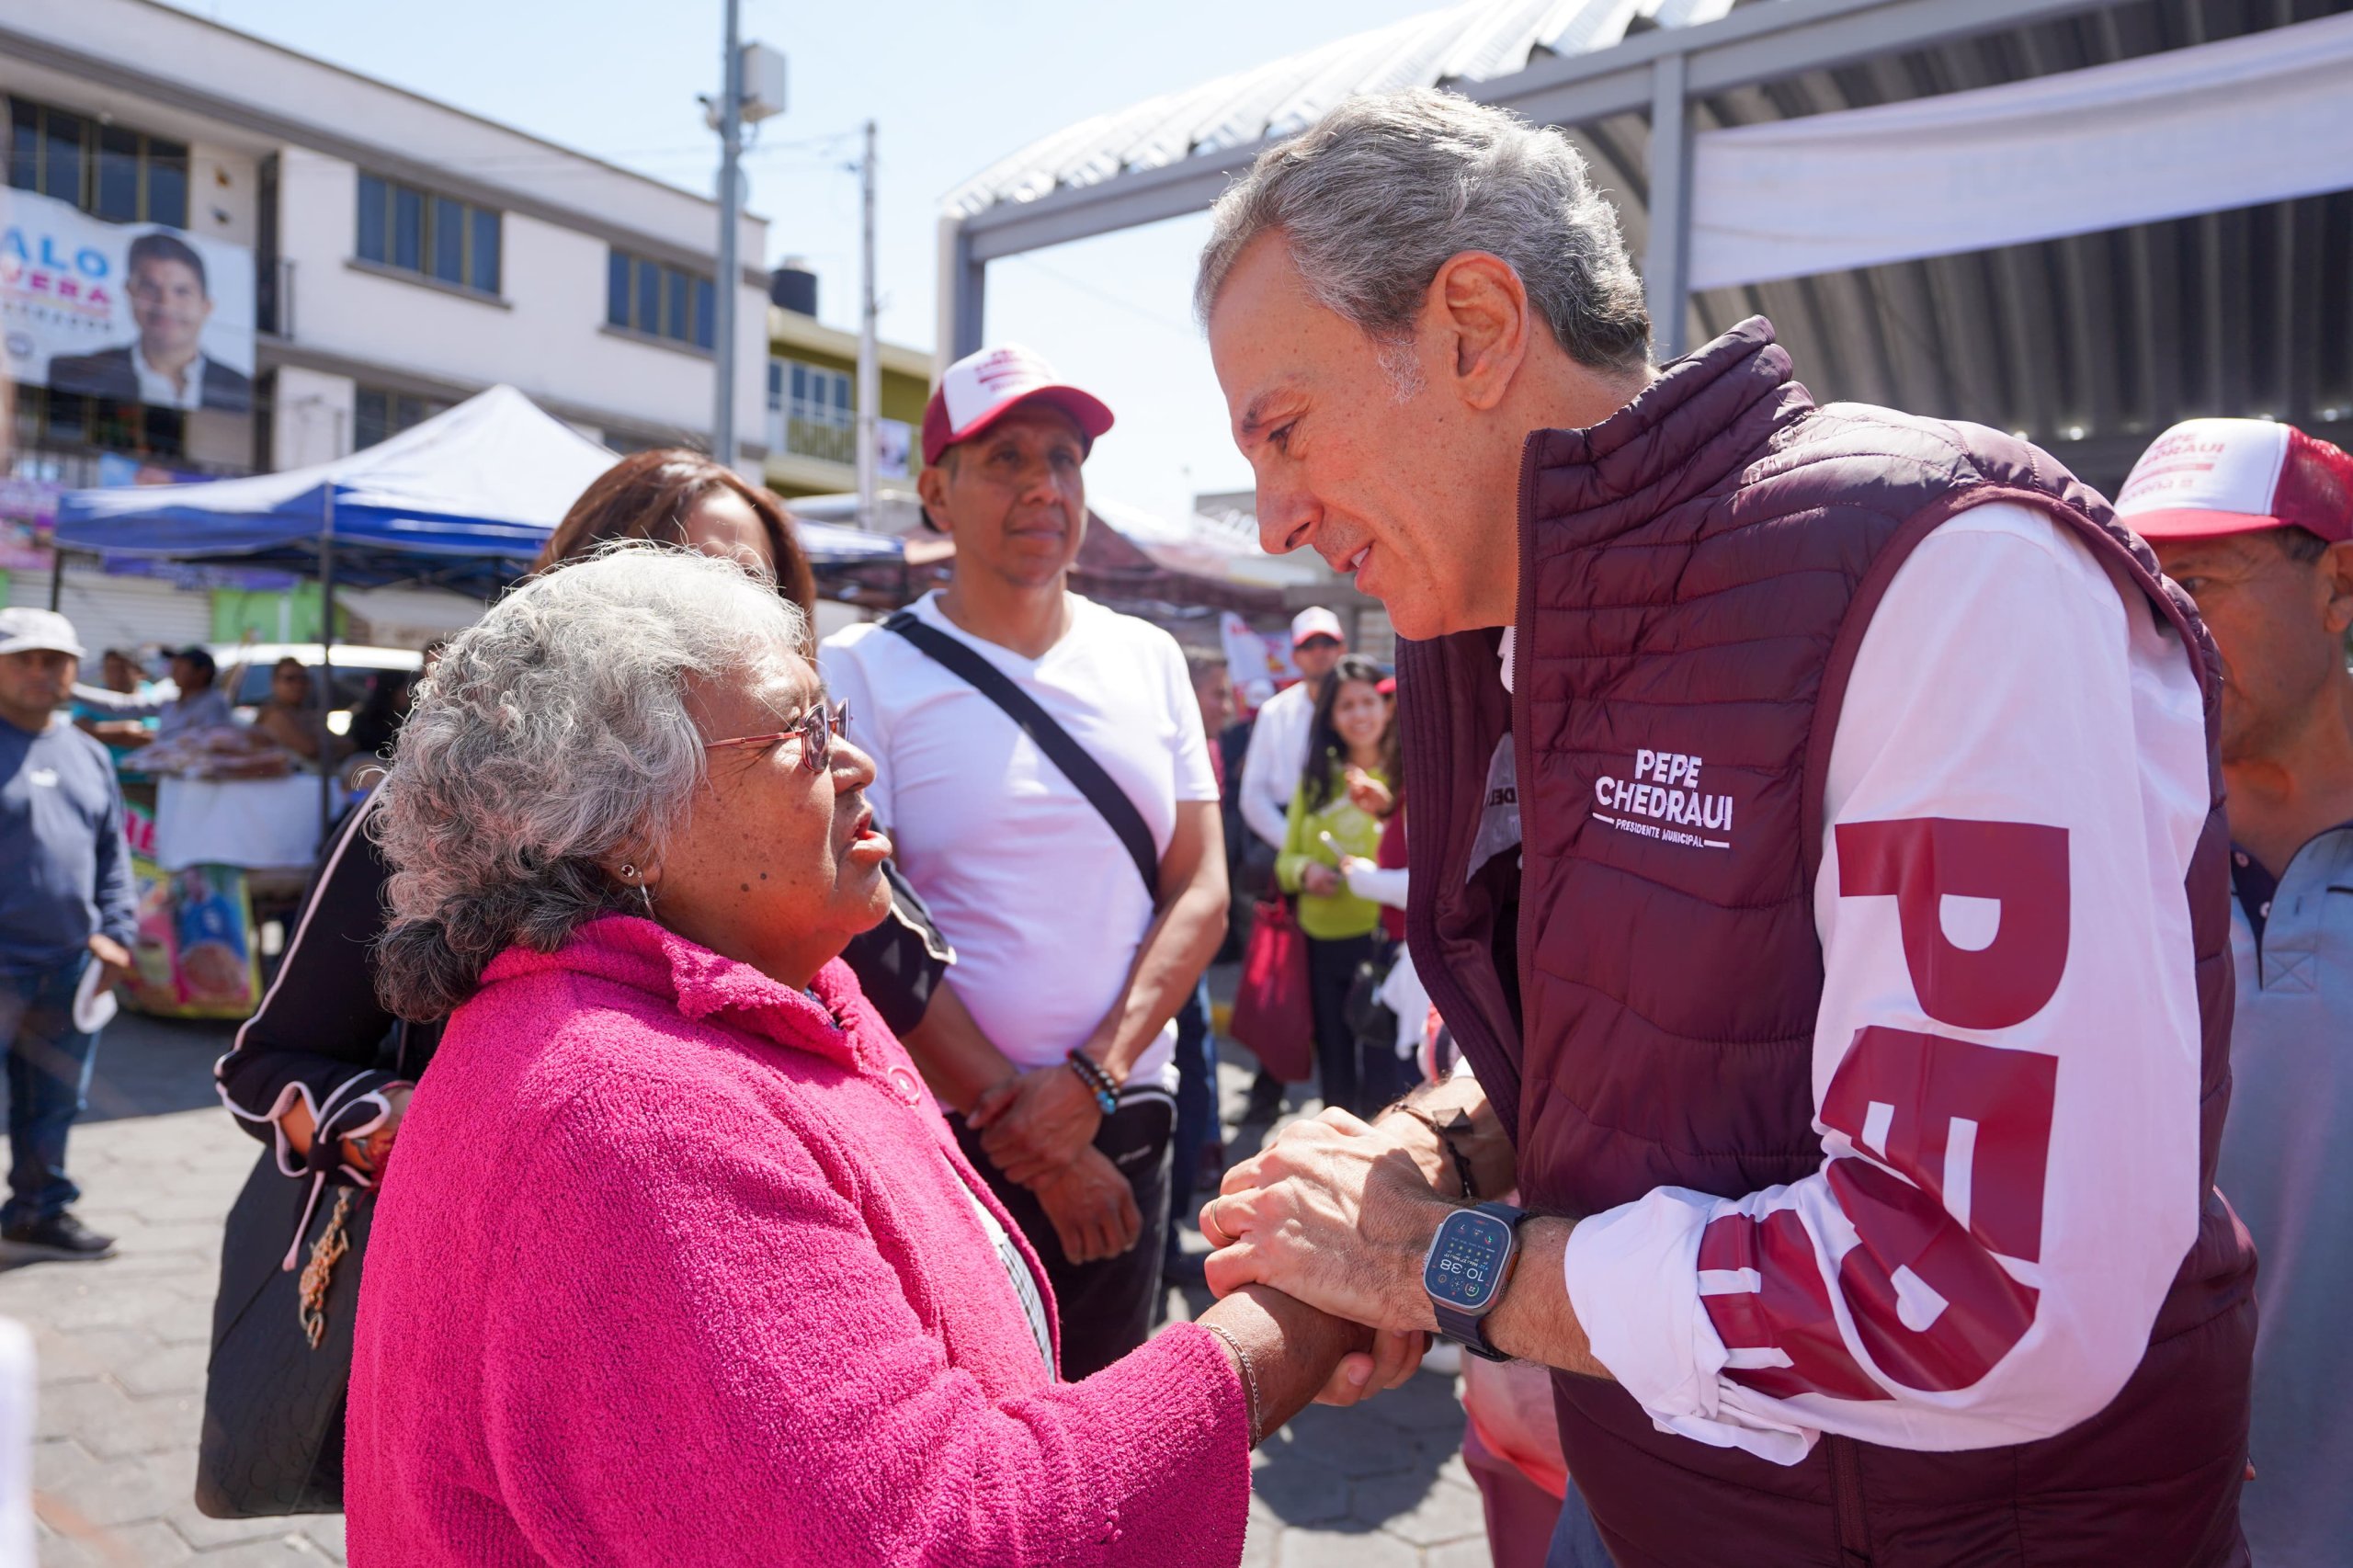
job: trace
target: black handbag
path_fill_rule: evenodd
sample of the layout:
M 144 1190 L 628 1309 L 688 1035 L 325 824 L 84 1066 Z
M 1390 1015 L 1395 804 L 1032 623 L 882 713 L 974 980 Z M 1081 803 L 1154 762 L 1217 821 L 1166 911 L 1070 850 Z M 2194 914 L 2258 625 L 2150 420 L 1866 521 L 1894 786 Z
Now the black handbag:
M 375 1193 L 285 1176 L 278 1167 L 274 1150 L 265 1147 L 226 1221 L 200 1435 L 195 1502 L 206 1517 L 231 1518 L 342 1511 L 345 1419 L 362 1270 Z M 413 1062 L 420 1073 L 438 1041 L 438 1028 L 418 1031 L 401 1020 L 379 1050 L 378 1064 L 407 1076 Z
M 339 1512 L 343 1505 L 344 1425 L 361 1268 L 373 1206 L 372 1195 L 340 1187 L 313 1204 L 313 1181 L 283 1176 L 271 1151 L 265 1148 L 227 1220 L 200 1436 L 195 1501 L 206 1517 L 226 1518 Z M 347 1250 L 332 1261 L 324 1296 L 322 1335 L 314 1346 L 304 1324 L 303 1280 L 335 1246 L 331 1233 L 340 1234 Z M 299 1225 L 301 1267 L 290 1272 L 280 1267 Z

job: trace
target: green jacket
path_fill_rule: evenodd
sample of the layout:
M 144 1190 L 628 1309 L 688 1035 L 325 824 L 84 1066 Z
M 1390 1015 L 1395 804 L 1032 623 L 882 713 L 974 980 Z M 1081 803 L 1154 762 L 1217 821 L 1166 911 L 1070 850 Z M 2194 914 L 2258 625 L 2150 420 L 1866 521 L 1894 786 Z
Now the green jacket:
M 1332 795 L 1319 809 L 1309 810 L 1307 783 L 1303 779 L 1290 806 L 1285 844 L 1276 861 L 1276 879 L 1284 891 L 1296 894 L 1300 928 L 1310 937 L 1332 940 L 1365 936 L 1380 927 L 1381 906 L 1346 890 L 1325 897 L 1301 892 L 1303 872 L 1310 863 L 1337 868 L 1339 858 L 1319 836 L 1328 833 L 1341 853 L 1371 859 L 1377 855 L 1382 823 L 1353 803 L 1347 793 L 1344 768 L 1334 767 Z M 1368 776 L 1384 784 L 1391 783 L 1380 770 L 1367 769 Z

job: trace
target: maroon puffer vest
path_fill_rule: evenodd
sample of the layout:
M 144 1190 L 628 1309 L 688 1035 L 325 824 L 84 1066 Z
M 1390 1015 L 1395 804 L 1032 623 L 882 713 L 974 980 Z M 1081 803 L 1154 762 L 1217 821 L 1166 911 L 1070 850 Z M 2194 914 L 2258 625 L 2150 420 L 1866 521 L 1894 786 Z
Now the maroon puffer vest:
M 1416 965 L 1518 1140 L 1522 1200 L 1538 1210 L 1593 1213 L 1670 1184 L 1732 1198 L 1812 1175 L 1823 1163 L 1813 1116 L 1810 1057 L 1824 973 L 1812 903 L 1828 753 L 1852 656 L 1886 583 L 1927 532 L 1966 507 L 2001 499 L 2042 507 L 2137 584 L 2200 659 L 2212 746 L 2220 675 L 2201 623 L 2104 502 L 2034 448 L 1995 432 L 1847 404 L 1816 410 L 1761 319 L 1674 366 L 1624 410 L 1591 430 L 1533 433 L 1524 454 L 1516 697 L 1500 687 L 1493 631 L 1400 646 Z M 1661 1433 L 1616 1384 L 1562 1374 L 1555 1388 L 1568 1463 L 1620 1564 L 2222 1564 L 2245 1561 L 2236 1517 L 2254 1324 L 2252 1246 L 2211 1184 L 2228 1086 L 2227 844 L 2216 767 L 2212 810 L 2188 880 L 2203 1031 L 2200 1228 L 2135 1373 L 2109 1409 L 2052 1439 L 1999 1449 L 1924 1454 L 1829 1437 L 1795 1468 Z M 1638 753 L 1704 757 L 1711 789 L 1732 793 L 1734 832 L 1697 814 L 1665 831 L 1733 841 L 1729 849 L 1664 843 L 1594 824 L 1597 779 L 1622 809 Z M 1469 871 L 1493 755 L 1506 728 L 1513 734 L 1524 851 Z

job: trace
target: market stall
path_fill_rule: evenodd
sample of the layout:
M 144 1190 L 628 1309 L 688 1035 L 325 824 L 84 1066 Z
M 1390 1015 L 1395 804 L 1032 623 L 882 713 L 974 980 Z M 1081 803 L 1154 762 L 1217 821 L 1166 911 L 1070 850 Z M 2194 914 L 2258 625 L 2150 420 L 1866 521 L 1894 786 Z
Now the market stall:
M 317 578 L 323 588 L 324 636 L 334 637 L 337 587 L 452 589 L 484 600 L 528 569 L 573 501 L 615 456 L 502 385 L 381 443 L 324 465 L 241 479 L 151 487 L 72 491 L 60 499 L 54 536 L 62 570 L 66 556 L 134 567 L 160 562 L 233 562 Z M 335 770 L 243 766 L 224 733 L 212 750 L 157 773 L 153 815 L 135 829 L 142 869 L 139 1001 L 155 1010 L 236 1015 L 256 1002 L 251 876 L 300 877 L 342 802 Z M 322 646 L 323 687 L 333 690 L 334 642 Z

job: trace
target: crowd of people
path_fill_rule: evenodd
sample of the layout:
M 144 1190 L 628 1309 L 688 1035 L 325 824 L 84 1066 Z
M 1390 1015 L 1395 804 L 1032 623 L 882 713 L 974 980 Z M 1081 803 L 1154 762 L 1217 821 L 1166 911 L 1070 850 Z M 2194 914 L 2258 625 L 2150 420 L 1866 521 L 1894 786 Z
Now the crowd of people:
M 1311 1400 L 1350 1405 L 1412 1377 L 1436 1335 L 1464 1354 L 1469 1454 L 1498 1564 L 1938 1563 L 2328 1563 L 2353 1532 L 2353 1430 L 2329 1380 L 2353 1249 L 2342 1162 L 2353 1127 L 2353 457 L 2282 423 L 2197 418 L 2153 443 L 2111 504 L 2018 437 L 1808 395 L 1762 319 L 1664 367 L 1613 218 L 1565 137 L 1442 92 L 1354 98 L 1252 167 L 1217 206 L 1196 297 L 1271 551 L 1312 549 L 1383 605 L 1403 640 L 1392 673 L 1319 606 L 1290 625 L 1295 683 L 1270 692 L 1069 587 L 1108 407 L 1014 345 L 950 366 L 922 422 L 924 518 L 956 545 L 945 587 L 817 643 L 811 574 L 776 499 L 691 452 L 625 458 L 579 498 L 539 564 L 372 726 L 391 772 L 335 833 L 274 984 L 216 1071 L 224 1102 L 305 1199 L 284 1243 L 313 1314 L 344 1311 L 351 1375 L 332 1398 L 354 1563 L 1236 1562 L 1255 1447 Z M 127 962 L 119 795 L 97 742 L 54 720 L 84 653 L 61 617 L 0 612 L 0 845 L 37 871 L 0 903 L 12 1165 L 6 1234 L 86 1254 L 63 1149 L 91 1048 L 70 1017 L 85 970 Z M 1317 1110 L 1226 1169 L 1206 971 L 1262 895 L 1302 937 Z M 318 734 L 298 665 L 256 725 L 291 750 Z M 1241 1118 L 1266 1124 L 1308 1089 L 1261 1072 Z M 1166 1284 L 1198 1268 L 1215 1301 L 1164 1326 Z M 369 1196 L 364 1253 L 337 1227 Z

